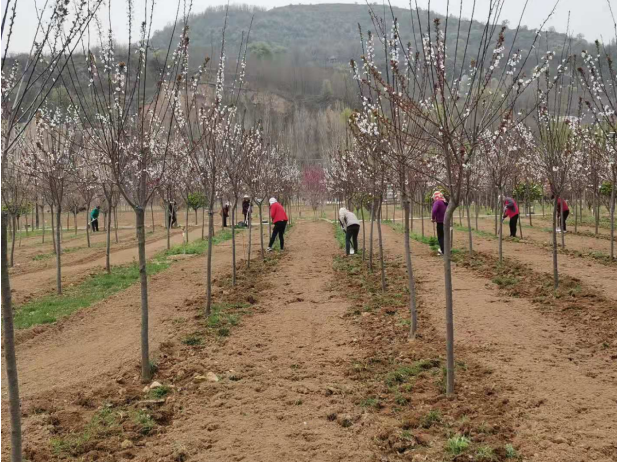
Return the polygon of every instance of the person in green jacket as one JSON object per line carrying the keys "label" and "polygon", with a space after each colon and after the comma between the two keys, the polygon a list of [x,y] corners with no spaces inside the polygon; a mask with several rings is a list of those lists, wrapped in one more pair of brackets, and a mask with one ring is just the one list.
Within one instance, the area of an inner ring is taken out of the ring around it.
{"label": "person in green jacket", "polygon": [[91,215],[91,223],[92,231],[94,232],[98,232],[99,230],[98,223],[98,219],[100,210],[100,206],[97,206],[92,210]]}

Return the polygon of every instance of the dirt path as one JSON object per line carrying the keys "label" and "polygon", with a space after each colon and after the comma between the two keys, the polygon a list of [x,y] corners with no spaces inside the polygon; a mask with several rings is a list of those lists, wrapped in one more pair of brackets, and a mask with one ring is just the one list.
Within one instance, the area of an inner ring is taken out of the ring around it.
{"label": "dirt path", "polygon": [[[11,278],[11,285],[15,303],[19,305],[33,298],[42,296],[55,290],[56,278],[56,270],[55,265],[36,272],[21,274]],[[105,254],[104,249],[84,260],[83,258],[62,268],[62,279],[64,285],[75,283],[83,279],[89,274],[103,270],[105,266]],[[136,244],[113,251],[111,255],[111,265],[119,265],[130,263],[139,259]],[[167,245],[166,234],[146,243],[147,258],[151,258],[156,253],[166,249]],[[184,240],[181,231],[175,231],[170,240],[171,245],[181,244]],[[196,228],[189,233],[189,239],[192,241],[201,237],[201,228]]]}
{"label": "dirt path", "polygon": [[[595,288],[598,292],[611,299],[617,300],[617,267],[605,265],[587,258],[558,254],[559,272],[580,280],[589,287]],[[540,248],[532,244],[526,244],[522,242],[514,242],[504,239],[503,244],[504,255],[517,261],[532,266],[535,271],[552,274],[552,250],[548,248]],[[496,255],[498,254],[498,243],[497,239],[483,238],[474,233],[473,238],[474,249]],[[468,249],[468,233],[458,229],[455,233],[455,246],[464,249]],[[578,238],[593,241],[591,238]],[[566,238],[571,239],[572,235]],[[609,242],[596,240],[605,243]]]}
{"label": "dirt path", "polygon": [[[610,240],[582,235],[578,235],[570,231],[570,227],[568,227],[569,232],[565,234],[566,248],[586,253],[589,252],[601,252],[607,255],[610,255]],[[524,240],[530,240],[540,244],[549,245],[552,243],[552,236],[550,225],[544,227],[542,223],[536,222],[534,227],[524,227],[523,232]],[[479,224],[480,230],[494,234],[494,221],[486,220],[479,220]],[[508,221],[504,221],[504,235],[508,237],[509,233]],[[558,243],[560,244],[562,236],[558,235]],[[472,220],[472,227],[476,226]],[[463,225],[466,226],[465,220]]]}
{"label": "dirt path", "polygon": [[[516,446],[536,462],[576,462],[591,460],[606,462],[617,460],[617,374],[614,361],[607,355],[578,350],[577,344],[578,333],[576,328],[544,315],[526,299],[501,297],[495,285],[463,268],[455,268],[453,274],[455,305],[455,334],[457,343],[474,349],[476,359],[495,371],[495,376],[509,392],[509,398],[520,409],[522,425],[518,428]],[[416,277],[422,282],[422,294],[426,306],[432,307],[430,314],[431,322],[443,333],[445,326],[443,319],[443,273],[441,259],[433,255],[427,246],[412,242]],[[384,241],[387,253],[402,255],[403,235],[384,226]]]}
{"label": "dirt path", "polygon": [[[21,394],[24,399],[53,390],[77,386],[101,379],[104,375],[117,373],[123,365],[134,362],[139,356],[140,308],[140,285],[136,284],[129,288],[48,328],[42,333],[20,343],[17,350]],[[205,256],[196,256],[177,263],[173,267],[150,278],[149,283],[150,337],[152,351],[174,334],[173,319],[181,314],[183,306],[187,300],[205,292]],[[215,273],[229,269],[231,265],[231,242],[227,241],[216,246],[213,253],[213,269]],[[238,235],[237,247],[240,259],[243,253],[243,241],[247,240],[244,232]],[[258,243],[258,233],[253,233],[254,245]],[[3,400],[7,389],[3,386]]]}
{"label": "dirt path", "polygon": [[354,428],[346,428],[325,418],[329,413],[348,413],[353,406],[338,392],[328,397],[327,386],[341,391],[354,385],[345,375],[354,351],[354,329],[342,317],[348,307],[338,295],[329,291],[328,284],[333,276],[332,255],[339,250],[332,234],[332,226],[324,222],[302,222],[302,234],[295,227],[289,238],[285,256],[272,276],[273,289],[262,296],[264,312],[247,319],[233,334],[222,348],[214,350],[204,366],[204,372],[213,371],[222,377],[233,374],[241,378],[207,385],[203,394],[186,415],[178,419],[156,446],[136,460],[154,460],[158,457],[169,457],[173,443],[185,448],[192,461],[371,461],[370,440],[360,437]]}
{"label": "dirt path", "polygon": [[[55,268],[55,256],[51,240],[43,244],[17,249],[15,255],[15,265],[10,271],[11,277],[15,278],[22,275],[35,273],[48,269]],[[87,247],[85,236],[65,240],[62,244],[63,253],[62,258],[63,268],[82,263],[93,258],[104,256],[106,245],[105,233],[101,232],[91,236],[91,248]],[[116,243],[114,234],[111,235],[111,254],[136,245],[135,229],[125,229],[118,232],[119,243]],[[146,234],[147,244],[162,239],[166,239],[166,233],[164,229],[160,229],[154,234]],[[172,235],[181,233],[181,229],[171,231]]]}

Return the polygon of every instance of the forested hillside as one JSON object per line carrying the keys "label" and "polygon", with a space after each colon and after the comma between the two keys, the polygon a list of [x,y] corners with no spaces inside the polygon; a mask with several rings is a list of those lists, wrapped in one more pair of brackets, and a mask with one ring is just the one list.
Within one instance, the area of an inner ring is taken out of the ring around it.
{"label": "forested hillside", "polygon": [[[297,64],[328,65],[335,63],[346,64],[352,58],[358,58],[361,53],[358,24],[364,32],[376,29],[377,25],[373,21],[366,4],[322,4],[318,5],[293,5],[267,10],[251,6],[230,7],[225,40],[230,52],[238,47],[243,31],[247,32],[253,18],[250,35],[251,49],[255,57],[265,59],[284,58]],[[220,46],[218,39],[224,21],[225,9],[218,7],[195,13],[189,22],[191,29],[191,45],[194,51],[206,51]],[[373,12],[381,19],[386,18],[385,28],[391,28],[393,16],[399,20],[401,34],[405,43],[411,41],[414,48],[416,43],[420,44],[421,33],[427,31],[427,17],[426,12],[395,8],[391,11],[375,4]],[[461,34],[459,41],[464,42],[469,35],[469,49],[478,50],[484,29],[482,22],[463,20],[460,25]],[[530,50],[535,39],[536,31],[522,25],[515,43],[523,50]],[[556,32],[549,32],[541,42],[542,47],[547,46],[559,55],[565,36]],[[452,33],[447,35],[447,44],[453,58],[459,18],[449,17],[448,28]],[[170,26],[156,34],[152,42],[157,46],[164,46],[170,34]],[[588,42],[576,38],[572,48],[577,51],[589,46]],[[506,31],[506,46],[511,43],[515,33],[514,28]],[[412,34],[412,22],[415,33],[415,38]],[[459,47],[459,53],[463,53],[463,47]]]}
{"label": "forested hillside", "polygon": [[[395,16],[398,20],[402,41],[411,44],[414,51],[421,47],[421,35],[427,31],[428,16],[425,11],[418,12],[400,8],[386,9],[381,6],[373,5],[373,18],[366,4],[353,4],[292,5],[268,10],[254,6],[231,6],[227,14],[224,7],[213,7],[201,12],[195,12],[189,21],[190,49],[193,56],[212,56],[216,61],[220,53],[222,27],[227,22],[225,34],[226,73],[233,73],[241,42],[249,34],[247,77],[247,86],[251,91],[242,99],[249,114],[270,114],[268,123],[277,125],[276,133],[287,134],[284,141],[295,146],[295,152],[299,159],[311,162],[320,159],[329,142],[327,132],[333,129],[333,115],[323,113],[327,109],[340,113],[346,107],[355,107],[357,103],[357,86],[351,77],[349,63],[351,59],[359,59],[363,54],[360,30],[364,36],[380,27],[390,30]],[[485,29],[481,22],[464,20],[452,17],[448,19],[446,39],[449,60],[453,61],[456,49],[459,63],[469,64],[475,57],[472,52],[465,53],[465,43],[469,35],[468,50],[478,50]],[[559,57],[566,38],[564,34],[548,31],[535,42],[540,56],[545,50],[553,50]],[[524,52],[533,46],[537,31],[523,26],[516,37],[517,46]],[[172,25],[154,34],[152,41],[153,47],[161,51],[168,48]],[[587,41],[575,37],[571,48],[577,53],[591,46]],[[506,50],[511,46],[516,30],[506,29]],[[385,63],[383,53],[377,45],[376,55],[378,62]],[[538,63],[534,57],[524,64],[530,69]],[[344,130],[343,117],[339,121],[337,130]],[[455,44],[460,25],[459,48]]]}

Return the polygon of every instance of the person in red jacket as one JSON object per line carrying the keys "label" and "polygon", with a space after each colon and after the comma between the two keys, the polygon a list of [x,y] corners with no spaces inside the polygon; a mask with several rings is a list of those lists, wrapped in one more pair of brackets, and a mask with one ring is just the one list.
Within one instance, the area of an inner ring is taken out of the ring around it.
{"label": "person in red jacket", "polygon": [[[566,200],[562,199],[561,197],[557,197],[557,208],[555,212],[557,216],[557,223],[560,224],[561,222],[561,226],[558,225],[556,231],[558,233],[562,232],[567,233],[567,228],[566,221],[569,215],[569,207]],[[553,201],[556,197],[552,194],[551,198]]]}
{"label": "person in red jacket", "polygon": [[267,251],[272,251],[272,247],[274,243],[278,234],[280,242],[280,250],[283,251],[284,249],[284,234],[288,219],[285,211],[282,205],[273,197],[269,199],[270,209],[270,215],[274,224],[274,227]]}
{"label": "person in red jacket", "polygon": [[507,216],[509,219],[510,233],[510,237],[516,237],[517,229],[517,225],[519,217],[519,210],[518,206],[516,202],[513,198],[509,197],[504,197],[504,205],[503,218],[504,220]]}

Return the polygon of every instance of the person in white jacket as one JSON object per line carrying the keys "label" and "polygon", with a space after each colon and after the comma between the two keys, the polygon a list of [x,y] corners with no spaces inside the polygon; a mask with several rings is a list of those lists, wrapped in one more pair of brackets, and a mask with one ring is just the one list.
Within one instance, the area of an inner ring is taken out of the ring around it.
{"label": "person in white jacket", "polygon": [[346,255],[352,255],[358,251],[358,236],[360,228],[360,223],[355,214],[343,207],[339,211],[339,221],[342,228],[346,233]]}

